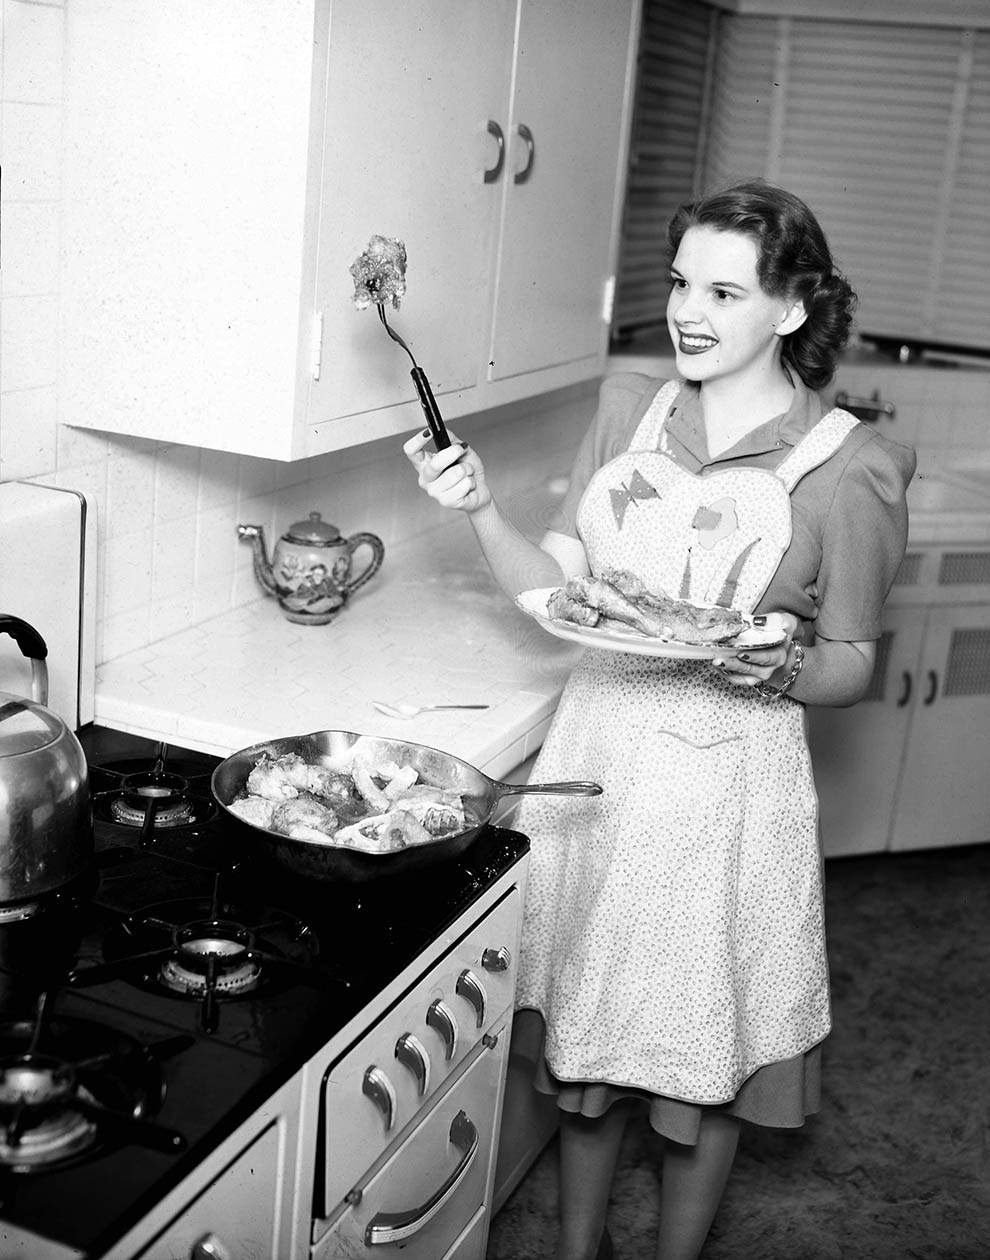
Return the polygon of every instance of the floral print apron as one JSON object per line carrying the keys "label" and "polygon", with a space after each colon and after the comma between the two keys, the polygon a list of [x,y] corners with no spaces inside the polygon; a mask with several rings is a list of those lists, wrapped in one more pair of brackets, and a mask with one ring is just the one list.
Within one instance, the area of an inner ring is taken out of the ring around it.
{"label": "floral print apron", "polygon": [[[547,1067],[560,1080],[606,1082],[700,1103],[727,1102],[758,1067],[804,1053],[828,1035],[830,1018],[815,791],[800,704],[766,701],[725,681],[707,662],[587,650],[572,673],[533,774],[540,782],[576,777],[602,783],[603,796],[584,799],[525,798],[516,824],[532,841],[517,1005],[538,1009],[545,1018]],[[677,466],[666,452],[665,418],[681,386],[673,381],[658,392],[626,451],[595,473],[582,499],[577,522],[594,573],[619,567],[680,598],[752,611],[766,589],[791,538],[790,492],[803,475],[831,456],[858,421],[838,409],[825,415],[775,470],[727,469],[701,477]]]}

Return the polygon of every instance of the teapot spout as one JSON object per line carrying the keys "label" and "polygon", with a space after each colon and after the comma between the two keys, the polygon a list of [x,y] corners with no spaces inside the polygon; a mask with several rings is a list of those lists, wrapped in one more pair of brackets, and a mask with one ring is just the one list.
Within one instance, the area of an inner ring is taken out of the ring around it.
{"label": "teapot spout", "polygon": [[250,540],[252,547],[253,568],[256,579],[268,595],[279,595],[279,589],[275,580],[271,564],[267,556],[264,529],[262,525],[240,524],[236,527],[238,538]]}

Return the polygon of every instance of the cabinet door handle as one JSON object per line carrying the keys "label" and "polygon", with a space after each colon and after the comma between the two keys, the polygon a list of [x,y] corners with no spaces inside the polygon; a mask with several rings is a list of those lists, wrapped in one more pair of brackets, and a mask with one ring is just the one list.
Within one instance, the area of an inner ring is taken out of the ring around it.
{"label": "cabinet door handle", "polygon": [[459,1111],[453,1120],[449,1132],[450,1142],[462,1155],[452,1173],[425,1203],[407,1212],[391,1213],[378,1213],[369,1223],[365,1232],[365,1245],[370,1246],[400,1242],[418,1232],[436,1215],[455,1192],[467,1174],[477,1154],[479,1147],[479,1132],[464,1111]]}
{"label": "cabinet door handle", "polygon": [[907,705],[910,699],[912,690],[912,675],[905,670],[902,674],[902,690],[896,702],[896,707],[903,707]]}
{"label": "cabinet door handle", "polygon": [[930,706],[936,699],[938,687],[938,677],[936,671],[930,669],[927,673],[928,687],[922,703],[926,706]]}
{"label": "cabinet door handle", "polygon": [[521,123],[517,127],[517,133],[527,147],[527,160],[525,166],[514,174],[514,183],[521,184],[527,182],[531,174],[535,158],[535,144],[533,135],[529,127]]}
{"label": "cabinet door handle", "polygon": [[487,131],[495,138],[497,145],[497,156],[495,166],[485,170],[483,176],[484,184],[493,183],[497,181],[501,174],[503,168],[505,156],[505,144],[504,133],[497,122],[490,119],[487,123]]}

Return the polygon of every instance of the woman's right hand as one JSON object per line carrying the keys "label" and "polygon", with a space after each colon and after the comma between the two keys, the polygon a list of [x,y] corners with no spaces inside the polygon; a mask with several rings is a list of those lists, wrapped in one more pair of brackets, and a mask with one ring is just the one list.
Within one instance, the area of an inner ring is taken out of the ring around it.
{"label": "woman's right hand", "polygon": [[454,433],[450,433],[452,445],[439,451],[428,451],[424,448],[433,440],[429,429],[417,433],[404,443],[403,450],[416,470],[420,487],[442,506],[470,513],[488,505],[492,498],[486,479],[484,467],[476,452],[469,446],[460,442]]}

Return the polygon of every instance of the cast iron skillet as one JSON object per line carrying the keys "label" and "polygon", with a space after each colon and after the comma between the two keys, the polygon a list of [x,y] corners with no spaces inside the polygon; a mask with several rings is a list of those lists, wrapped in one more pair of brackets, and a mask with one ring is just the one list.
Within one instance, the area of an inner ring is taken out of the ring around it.
{"label": "cast iron skillet", "polygon": [[[491,820],[502,797],[515,794],[542,794],[592,796],[602,794],[600,785],[583,781],[543,784],[508,784],[493,779],[461,759],[428,746],[345,731],[328,730],[262,742],[236,752],[223,761],[213,773],[211,785],[214,798],[229,817],[264,842],[276,862],[296,874],[312,879],[361,881],[423,867],[459,855]],[[295,753],[307,762],[329,764],[342,761],[356,744],[373,762],[392,761],[401,766],[412,765],[419,773],[420,781],[457,792],[463,799],[468,825],[460,831],[428,843],[385,854],[372,854],[327,842],[291,838],[251,825],[227,809],[243,791],[248,775],[265,753],[272,757]]]}

